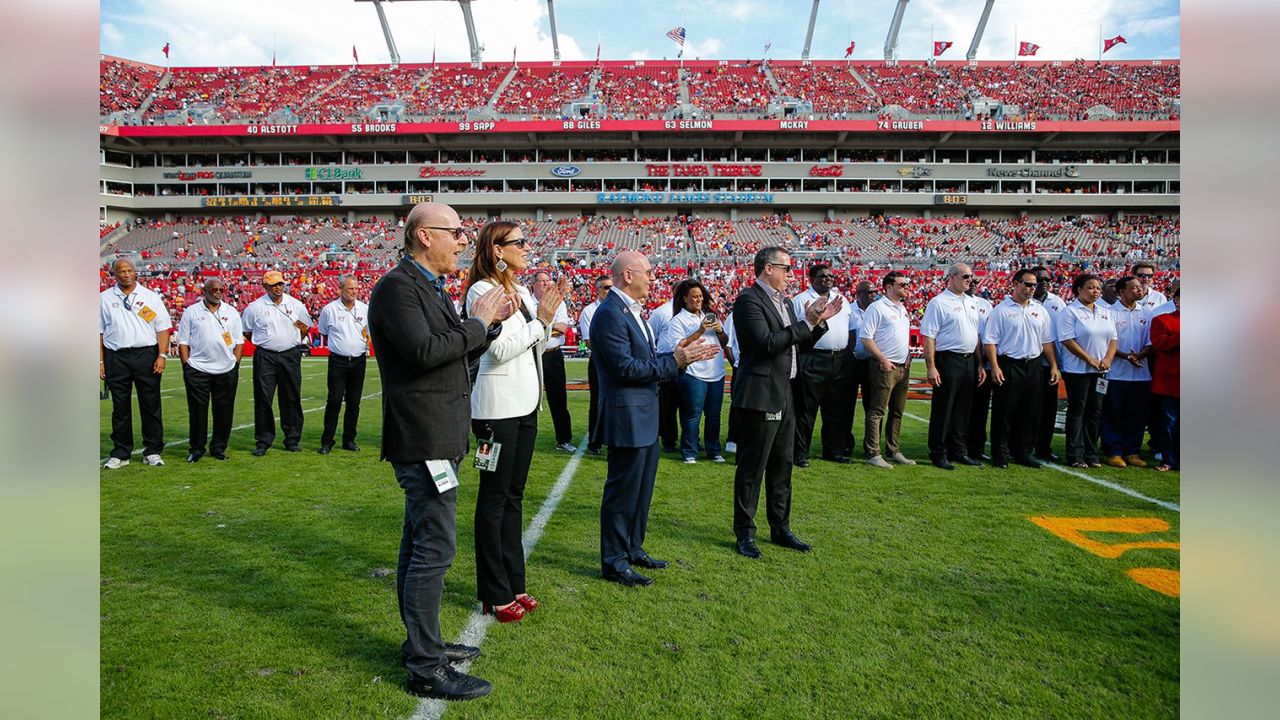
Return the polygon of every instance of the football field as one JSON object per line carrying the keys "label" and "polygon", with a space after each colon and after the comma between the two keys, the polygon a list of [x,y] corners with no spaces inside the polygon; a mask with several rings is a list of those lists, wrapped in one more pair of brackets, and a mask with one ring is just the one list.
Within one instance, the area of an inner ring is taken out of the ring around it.
{"label": "football field", "polygon": [[[492,695],[466,704],[428,704],[404,693],[394,574],[404,501],[389,464],[378,462],[381,386],[372,362],[365,385],[357,453],[317,454],[325,399],[325,360],[303,363],[304,453],[285,453],[277,443],[265,457],[253,458],[253,396],[249,362],[242,368],[229,460],[186,464],[187,413],[179,365],[172,362],[164,377],[165,467],[145,467],[137,454],[126,469],[101,471],[101,716],[111,718],[402,718],[443,716],[461,718],[916,718],[1175,717],[1179,710],[1179,474],[1140,469],[966,468],[949,473],[926,464],[927,401],[910,401],[903,427],[903,452],[921,465],[887,470],[817,461],[794,473],[792,529],[815,548],[804,555],[772,545],[760,510],[760,561],[735,555],[731,528],[733,463],[685,465],[673,454],[661,460],[645,549],[671,562],[650,587],[629,589],[599,580],[599,509],[606,459],[557,451],[545,409],[524,503],[529,589],[543,605],[519,624],[500,625],[476,616],[473,516],[477,474],[467,461],[460,472],[456,559],[447,577],[441,622],[445,638],[481,641],[482,653],[469,670],[495,684]],[[569,392],[576,445],[587,432],[587,393]],[[109,449],[110,401],[101,401],[101,458]],[[585,363],[569,360],[569,382],[585,380]],[[854,434],[861,443],[863,412],[858,407]]]}

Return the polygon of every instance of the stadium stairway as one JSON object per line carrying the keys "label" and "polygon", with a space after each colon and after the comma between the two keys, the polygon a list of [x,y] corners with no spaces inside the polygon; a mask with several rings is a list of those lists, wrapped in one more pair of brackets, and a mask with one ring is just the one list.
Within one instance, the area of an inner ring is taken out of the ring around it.
{"label": "stadium stairway", "polygon": [[172,81],[172,75],[171,71],[167,70],[155,87],[147,95],[134,113],[134,118],[140,121],[158,96]]}
{"label": "stadium stairway", "polygon": [[883,106],[884,104],[883,98],[879,95],[871,84],[849,63],[847,70],[856,80],[870,95],[876,99],[877,103]]}
{"label": "stadium stairway", "polygon": [[686,72],[682,67],[679,72],[678,97],[679,107],[683,109],[688,107],[690,102],[690,97],[687,79]]}
{"label": "stadium stairway", "polygon": [[331,82],[310,96],[303,100],[299,105],[299,110],[304,110],[309,109],[335,87],[347,79],[352,74],[354,67],[339,75]]}
{"label": "stadium stairway", "polygon": [[782,95],[783,94],[779,83],[773,73],[771,68],[768,63],[763,63],[762,65],[765,77],[771,89],[772,99]]}
{"label": "stadium stairway", "polygon": [[493,94],[489,99],[485,107],[492,111],[496,111],[496,105],[499,98],[516,76],[517,71],[517,67],[513,65],[496,88]]}

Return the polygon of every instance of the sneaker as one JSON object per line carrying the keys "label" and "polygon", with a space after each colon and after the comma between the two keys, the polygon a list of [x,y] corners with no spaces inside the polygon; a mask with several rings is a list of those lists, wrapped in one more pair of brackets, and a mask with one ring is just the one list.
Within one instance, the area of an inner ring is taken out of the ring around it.
{"label": "sneaker", "polygon": [[1105,460],[1105,464],[1112,467],[1121,468],[1127,467],[1127,464],[1125,460],[1119,456],[1108,456]]}
{"label": "sneaker", "polygon": [[737,448],[736,442],[729,442],[725,445],[724,452],[731,454],[736,454]]}
{"label": "sneaker", "polygon": [[130,464],[129,459],[121,459],[114,457],[110,457],[103,466],[107,469],[112,469],[112,470],[121,468]]}
{"label": "sneaker", "polygon": [[576,452],[577,448],[576,446],[568,442],[557,444],[556,449],[566,452],[571,453]]}
{"label": "sneaker", "polygon": [[149,466],[163,466],[165,463],[159,454],[152,454],[144,456],[144,463]]}
{"label": "sneaker", "polygon": [[446,664],[436,670],[431,676],[424,678],[410,677],[407,687],[408,692],[416,696],[451,701],[466,701],[486,695],[492,690],[491,684],[483,679],[455,670],[450,665]]}
{"label": "sneaker", "polygon": [[1143,468],[1149,465],[1136,454],[1132,454],[1123,458],[1127,465],[1135,467]]}
{"label": "sneaker", "polygon": [[725,458],[721,455],[716,454],[710,458],[712,462],[718,463],[722,463],[726,462]]}
{"label": "sneaker", "polygon": [[688,457],[690,458],[684,458],[683,462],[686,464],[696,464],[697,462],[696,458]]}
{"label": "sneaker", "polygon": [[866,464],[875,467],[885,469],[892,469],[894,466],[885,461],[881,456],[877,455],[865,460]]}
{"label": "sneaker", "polygon": [[888,458],[891,462],[901,465],[917,465],[916,461],[907,458],[899,452],[892,455]]}

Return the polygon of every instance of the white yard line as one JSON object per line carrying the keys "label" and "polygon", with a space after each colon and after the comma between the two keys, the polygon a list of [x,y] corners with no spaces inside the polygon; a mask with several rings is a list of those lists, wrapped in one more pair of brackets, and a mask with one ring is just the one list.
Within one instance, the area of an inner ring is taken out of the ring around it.
{"label": "white yard line", "polygon": [[[1092,483],[1156,505],[1168,510],[1180,513],[1180,505],[1150,497],[1126,487],[1110,481],[1083,473],[1071,468],[1061,466],[1055,463],[1043,462],[1044,466],[1052,469]],[[926,424],[929,422],[926,418],[910,413],[904,413],[904,416]]]}
{"label": "white yard line", "polygon": [[[544,531],[547,524],[566,493],[587,446],[588,437],[584,436],[537,513],[529,523],[522,536],[525,558],[529,557]],[[478,610],[472,614],[467,624],[454,642],[479,647],[484,641],[494,618],[483,614]],[[448,702],[441,700],[423,698],[410,720],[438,720],[446,710]],[[468,672],[472,661],[466,661],[455,666],[459,671]]]}

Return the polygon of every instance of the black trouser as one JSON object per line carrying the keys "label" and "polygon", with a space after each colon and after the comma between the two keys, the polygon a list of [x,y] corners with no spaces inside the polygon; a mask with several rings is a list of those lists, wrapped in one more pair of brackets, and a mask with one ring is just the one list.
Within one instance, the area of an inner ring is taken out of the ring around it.
{"label": "black trouser", "polygon": [[602,494],[600,518],[601,540],[601,566],[603,574],[624,573],[631,567],[631,562],[647,555],[643,545],[647,532],[647,523],[656,477],[656,470],[660,454],[657,440],[645,447],[625,447],[609,445],[607,461],[607,476]]}
{"label": "black trouser", "polygon": [[989,371],[985,382],[975,388],[971,404],[966,436],[967,454],[971,458],[980,459],[986,449],[988,415],[992,402],[992,396],[994,384]]}
{"label": "black trouser", "polygon": [[602,445],[599,435],[599,410],[598,406],[599,396],[599,385],[594,351],[588,360],[589,417],[588,444],[588,450],[598,451]]}
{"label": "black trouser", "polygon": [[991,455],[993,459],[1007,461],[1010,457],[1021,458],[1029,457],[1035,446],[1042,392],[1042,376],[1039,357],[1024,359],[1001,356],[996,359],[1004,375],[1004,383],[993,389],[991,440]]}
{"label": "black trouser", "polygon": [[765,412],[743,408],[739,410],[739,446],[735,461],[733,532],[738,539],[749,538],[754,540],[756,533],[754,518],[758,506],[761,480],[765,482],[767,519],[774,537],[790,532],[791,483],[796,416],[793,403],[789,401],[782,411],[782,420],[768,421]]}
{"label": "black trouser", "polygon": [[478,441],[492,440],[500,445],[498,468],[494,471],[481,471],[474,514],[477,585],[477,596],[482,602],[500,606],[513,602],[516,595],[525,593],[525,561],[522,543],[523,521],[523,497],[538,432],[538,414],[536,410],[523,417],[472,421],[472,429]]}
{"label": "black trouser", "polygon": [[553,423],[556,444],[560,445],[572,442],[571,418],[567,405],[566,373],[563,353],[560,348],[545,351],[542,357],[544,384],[548,406]]}
{"label": "black trouser", "polygon": [[[189,417],[189,453],[198,456],[205,455],[207,439],[209,451],[215,454],[225,453],[228,446],[238,385],[238,367],[221,374],[210,374],[185,364],[183,371]],[[213,428],[212,437],[208,439],[210,405],[212,405]]]}
{"label": "black trouser", "polygon": [[456,488],[439,494],[424,462],[392,464],[397,481],[405,493],[405,508],[397,570],[397,596],[399,611],[408,635],[402,645],[402,662],[413,677],[427,678],[447,662],[439,625],[439,616],[445,573],[451,565],[456,552],[455,519],[457,493]]}
{"label": "black trouser", "polygon": [[869,377],[870,358],[860,359],[854,356],[850,350],[847,361],[850,368],[850,374],[849,409],[845,423],[841,430],[844,440],[847,455],[852,455],[853,449],[856,445],[853,429],[858,398],[860,391],[865,402]]}
{"label": "black trouser", "polygon": [[850,355],[844,350],[827,350],[813,349],[799,355],[797,366],[798,391],[800,398],[797,402],[794,460],[808,458],[812,440],[815,421],[820,410],[823,424],[821,436],[823,449],[822,456],[828,459],[835,456],[849,456],[851,451],[845,444],[849,435],[846,418],[852,415],[853,401],[850,395],[851,376]]}
{"label": "black trouser", "polygon": [[1069,463],[1084,462],[1097,462],[1102,403],[1102,397],[1097,393],[1096,386],[1100,374],[1095,373],[1063,373],[1062,377],[1068,397],[1068,405],[1065,424],[1066,442],[1066,459]]}
{"label": "black trouser", "polygon": [[680,437],[680,425],[677,415],[681,403],[679,389],[676,381],[659,381],[659,435],[663,451],[676,452]]}
{"label": "black trouser", "polygon": [[328,362],[327,381],[328,390],[321,445],[332,445],[335,439],[338,417],[342,404],[346,404],[343,427],[342,442],[344,446],[355,442],[368,356],[349,357],[330,353]]}
{"label": "black trouser", "polygon": [[110,456],[123,460],[128,460],[133,451],[132,394],[136,387],[141,421],[141,427],[144,455],[160,454],[164,447],[163,425],[160,392],[162,376],[152,371],[158,354],[158,345],[140,347],[116,350],[104,349],[103,358],[106,384],[112,398],[112,426],[111,437],[113,446]]}
{"label": "black trouser", "polygon": [[1035,448],[1035,454],[1041,457],[1048,458],[1052,451],[1052,442],[1055,428],[1058,405],[1058,394],[1057,387],[1048,385],[1050,373],[1049,367],[1042,361],[1039,365],[1041,392]]}
{"label": "black trouser", "polygon": [[[728,417],[725,443],[735,443],[736,446],[738,431],[738,426],[740,421],[738,417],[738,410],[734,408],[731,400],[730,406],[728,410]],[[734,368],[734,372],[730,377],[730,385],[729,390],[731,399],[737,375],[736,368]]]}
{"label": "black trouser", "polygon": [[977,377],[977,367],[974,352],[939,351],[935,353],[935,364],[941,380],[941,386],[933,388],[930,412],[928,436],[929,451],[932,459],[958,458],[967,454],[966,436]]}
{"label": "black trouser", "polygon": [[301,357],[304,347],[278,352],[256,347],[253,358],[255,438],[257,447],[268,448],[273,443],[276,432],[272,403],[278,387],[279,391],[280,426],[284,436],[284,446],[290,449],[299,445],[303,423],[303,416],[300,399],[301,371]]}

